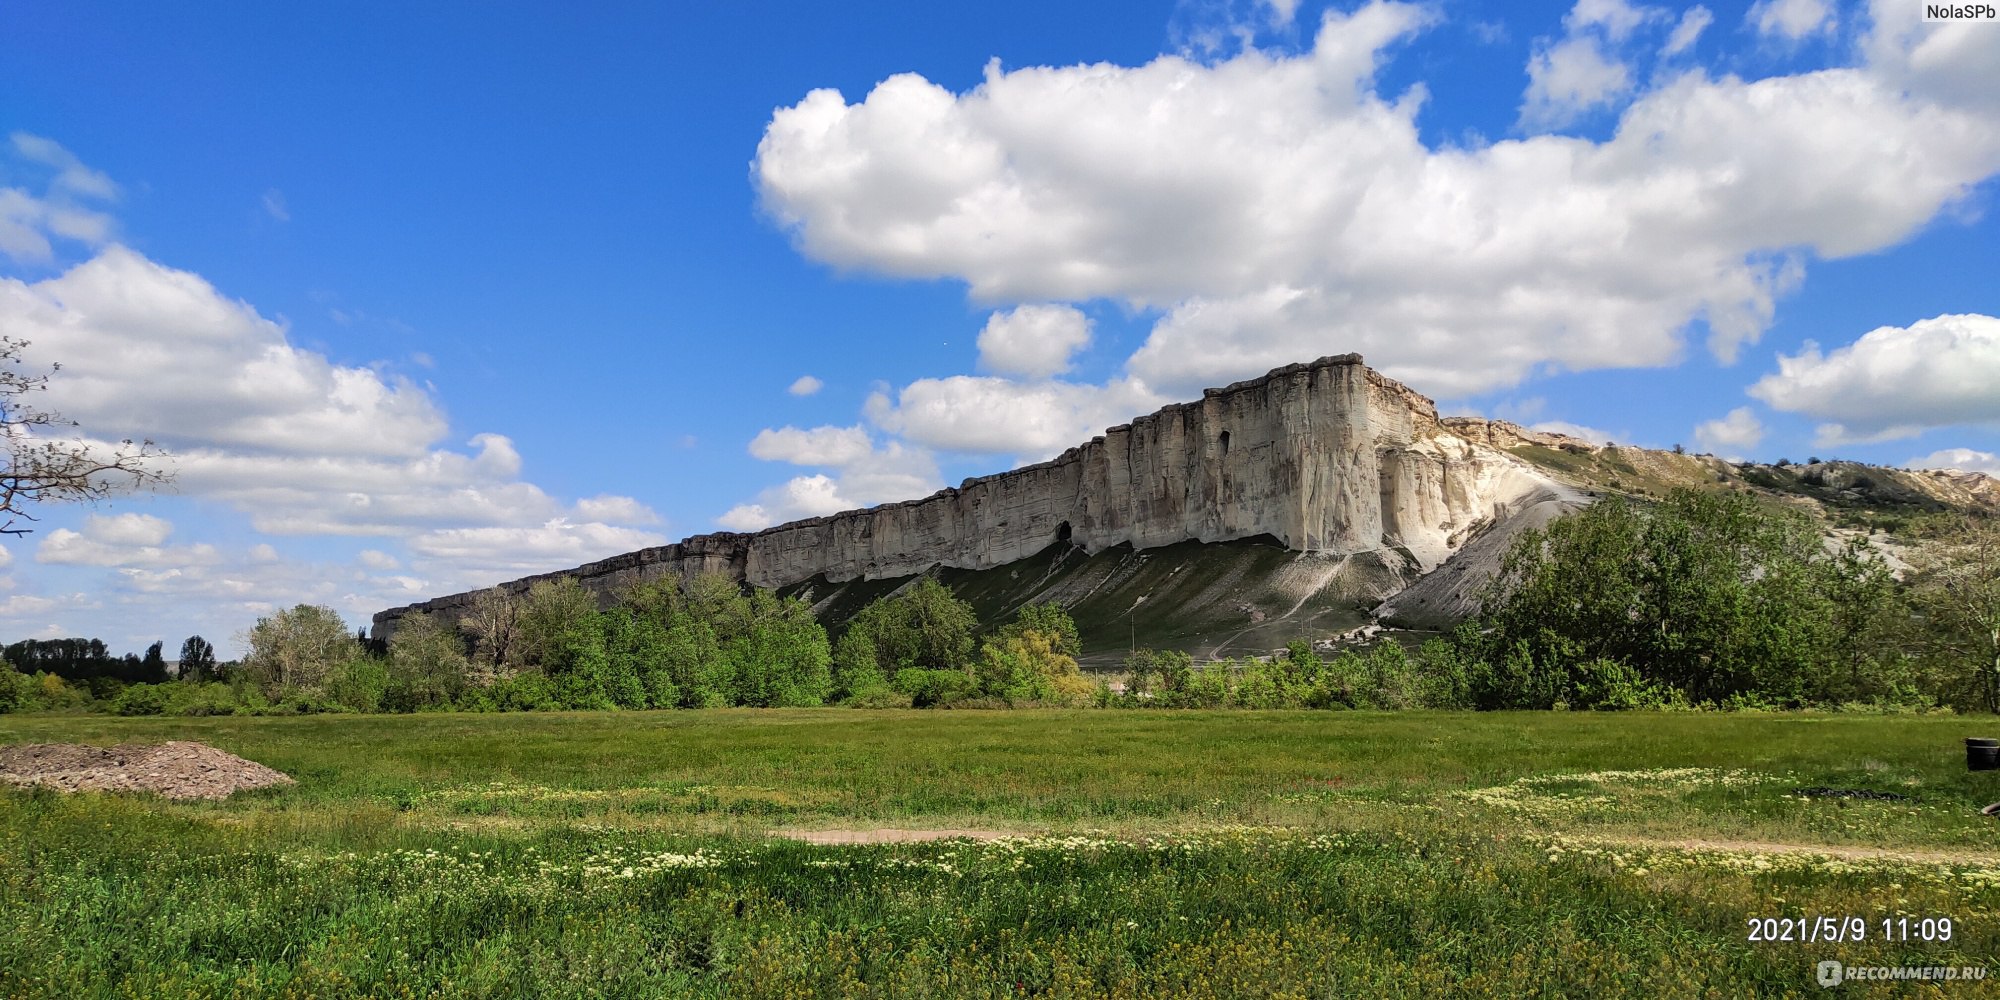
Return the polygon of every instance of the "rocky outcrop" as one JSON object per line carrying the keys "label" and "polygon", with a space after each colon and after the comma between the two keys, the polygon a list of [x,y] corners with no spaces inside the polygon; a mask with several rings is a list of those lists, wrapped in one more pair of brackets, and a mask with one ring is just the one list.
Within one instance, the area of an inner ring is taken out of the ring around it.
{"label": "rocky outcrop", "polygon": [[[757,533],[714,533],[500,586],[521,593],[539,579],[571,575],[603,595],[645,578],[719,571],[759,587],[777,588],[816,577],[831,581],[901,577],[940,566],[974,570],[1015,562],[1064,540],[1090,553],[1123,544],[1142,550],[1188,541],[1213,542],[1269,536],[1288,549],[1339,556],[1375,553],[1418,574],[1434,567],[1508,506],[1549,482],[1526,463],[1451,432],[1428,399],[1366,367],[1356,354],[1280,368],[1112,428],[1050,461],[972,480],[925,498],[789,523]],[[468,592],[376,614],[374,636],[386,637],[409,612],[458,612],[474,597]]]}

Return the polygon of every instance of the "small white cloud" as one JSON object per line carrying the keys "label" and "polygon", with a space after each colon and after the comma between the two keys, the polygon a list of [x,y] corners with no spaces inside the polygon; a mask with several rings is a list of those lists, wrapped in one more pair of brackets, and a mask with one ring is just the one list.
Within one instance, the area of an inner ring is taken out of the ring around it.
{"label": "small white cloud", "polygon": [[1947,314],[1916,322],[1907,327],[1881,327],[1869,332],[1850,345],[1825,354],[1810,341],[1798,355],[1778,357],[1779,371],[1761,378],[1748,392],[1777,410],[1803,413],[1826,422],[1816,429],[1820,444],[1862,443],[1912,437],[1927,428],[1963,424],[2000,425],[2000,323],[2000,319],[1980,314]]}
{"label": "small white cloud", "polygon": [[1905,466],[1916,469],[1946,469],[1982,473],[2000,478],[2000,455],[1967,448],[1952,448],[1937,451],[1925,456],[1910,459]]}
{"label": "small white cloud", "polygon": [[577,515],[584,520],[621,524],[657,524],[661,520],[658,514],[646,505],[629,496],[606,494],[578,500],[574,506]]}
{"label": "small white cloud", "polygon": [[1024,382],[994,377],[955,376],[947,378],[917,380],[892,397],[883,391],[869,398],[865,411],[878,426],[922,445],[944,451],[1011,455],[1032,460],[1050,457],[1067,448],[1083,444],[1109,426],[1125,422],[1168,402],[1137,379],[1119,379],[1102,386],[1055,381]]}
{"label": "small white cloud", "polygon": [[[118,189],[107,176],[82,164],[74,155],[54,141],[17,131],[10,137],[13,156],[29,163],[56,171],[39,197],[22,188],[0,186],[0,254],[18,261],[41,264],[53,259],[55,238],[97,247],[110,241],[114,227],[113,219],[94,205],[115,198]],[[0,177],[15,171],[0,169]]]}
{"label": "small white cloud", "polygon": [[12,564],[13,558],[11,554],[4,545],[0,545],[0,568],[4,568]]}
{"label": "small white cloud", "polygon": [[275,547],[267,543],[260,543],[251,547],[248,553],[250,561],[260,563],[271,563],[281,561],[282,557]]}
{"label": "small white cloud", "polygon": [[992,313],[978,337],[981,366],[996,373],[1031,378],[1051,377],[1069,369],[1073,354],[1090,343],[1092,321],[1084,314],[1072,306],[1041,304]]}
{"label": "small white cloud", "polygon": [[447,563],[461,575],[482,574],[494,580],[573,567],[579,564],[643,548],[665,544],[666,538],[654,533],[597,523],[573,523],[560,517],[537,527],[489,527],[445,529],[418,534],[408,542],[411,551]]}
{"label": "small white cloud", "polygon": [[1763,438],[1765,431],[1760,421],[1752,409],[1746,406],[1733,409],[1723,417],[1701,423],[1695,429],[1696,441],[1703,451],[1720,454],[1730,458],[1739,458],[1750,449],[1755,448]]}
{"label": "small white cloud", "polygon": [[1712,12],[1704,6],[1697,5],[1685,11],[1662,49],[1662,54],[1666,56],[1676,55],[1691,48],[1714,19]]}
{"label": "small white cloud", "polygon": [[1599,28],[1613,42],[1622,42],[1640,25],[1667,17],[1667,12],[1659,8],[1635,5],[1619,0],[1578,0],[1563,22],[1572,35],[1588,27]]}
{"label": "small white cloud", "polygon": [[824,384],[819,378],[811,375],[802,375],[792,383],[787,390],[791,395],[802,397],[810,396],[820,391]]}
{"label": "small white cloud", "polygon": [[1835,23],[1834,6],[1827,0],[1759,0],[1745,13],[1746,20],[1761,35],[1795,42],[1810,35],[1831,32]]}
{"label": "small white cloud", "polygon": [[739,531],[757,531],[775,524],[805,518],[828,515],[857,508],[861,505],[843,497],[835,480],[823,473],[810,476],[796,477],[781,485],[764,491],[757,502],[733,507],[717,519],[722,526]]}
{"label": "small white cloud", "polygon": [[91,515],[85,518],[85,533],[97,540],[116,545],[147,546],[163,544],[172,532],[172,524],[164,519],[140,513],[124,513],[113,516]]}
{"label": "small white cloud", "polygon": [[1586,35],[1567,39],[1533,54],[1528,66],[1530,81],[1520,114],[1522,125],[1530,127],[1559,127],[1568,124],[1591,110],[1609,105],[1631,89],[1630,71],[1624,63],[1608,54],[1602,42],[1594,36]]}
{"label": "small white cloud", "polygon": [[285,197],[278,189],[273,188],[265,191],[261,197],[261,203],[264,210],[273,220],[282,223],[290,221],[291,217],[287,205]]}
{"label": "small white cloud", "polygon": [[806,431],[792,426],[761,430],[750,443],[748,450],[754,457],[768,461],[781,461],[799,465],[840,466],[853,462],[869,454],[873,446],[865,429],[858,425],[850,427],[821,426]]}
{"label": "small white cloud", "polygon": [[382,571],[389,571],[402,568],[400,561],[388,553],[373,549],[364,549],[357,554],[357,561],[367,568]]}
{"label": "small white cloud", "polygon": [[85,165],[69,150],[53,140],[23,132],[14,132],[10,138],[16,154],[24,159],[59,171],[51,184],[56,189],[99,200],[111,200],[118,196],[118,187],[107,175]]}

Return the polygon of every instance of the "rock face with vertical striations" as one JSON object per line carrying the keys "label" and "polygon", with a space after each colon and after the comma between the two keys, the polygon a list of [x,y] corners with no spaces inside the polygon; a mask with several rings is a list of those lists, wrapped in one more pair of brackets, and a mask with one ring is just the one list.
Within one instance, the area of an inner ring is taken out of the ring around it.
{"label": "rock face with vertical striations", "polygon": [[[925,498],[793,522],[754,533],[713,533],[499,586],[520,593],[540,579],[572,575],[603,596],[640,579],[720,571],[758,587],[780,588],[817,577],[829,582],[904,577],[938,567],[984,569],[1023,560],[1063,541],[1090,553],[1125,544],[1142,551],[1190,541],[1215,542],[1267,537],[1288,549],[1338,558],[1368,554],[1406,578],[1427,572],[1517,502],[1545,488],[1550,481],[1524,462],[1458,435],[1441,422],[1431,401],[1366,367],[1357,354],[1287,366],[1119,425],[1050,461],[968,481]],[[408,612],[458,612],[474,597],[469,592],[385,611],[374,617],[374,636],[384,639]]]}

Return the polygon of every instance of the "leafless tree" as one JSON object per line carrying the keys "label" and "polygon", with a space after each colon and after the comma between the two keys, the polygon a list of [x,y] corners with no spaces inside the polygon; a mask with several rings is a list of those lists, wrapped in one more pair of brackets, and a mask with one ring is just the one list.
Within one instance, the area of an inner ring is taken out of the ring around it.
{"label": "leafless tree", "polygon": [[93,502],[121,491],[163,485],[172,477],[156,463],[165,454],[150,441],[135,442],[128,439],[108,448],[80,440],[55,439],[48,435],[78,426],[55,413],[36,408],[25,400],[30,394],[47,389],[49,374],[33,374],[22,357],[27,342],[0,335],[0,437],[4,437],[6,466],[0,473],[0,534],[24,535],[33,529],[15,526],[21,521],[37,520],[28,510],[41,503],[82,501]]}
{"label": "leafless tree", "polygon": [[519,653],[515,642],[520,612],[519,602],[499,588],[490,588],[476,594],[459,622],[459,627],[475,639],[475,655],[479,668],[490,679],[510,673],[517,663]]}

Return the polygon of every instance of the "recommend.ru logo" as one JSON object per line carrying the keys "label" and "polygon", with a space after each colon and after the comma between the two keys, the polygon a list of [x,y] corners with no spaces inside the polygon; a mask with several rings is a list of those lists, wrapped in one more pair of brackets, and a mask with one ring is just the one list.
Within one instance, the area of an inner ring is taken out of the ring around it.
{"label": "recommend.ru logo", "polygon": [[1987,968],[1980,966],[1846,966],[1840,961],[1826,960],[1816,965],[1817,982],[1823,987],[1834,987],[1849,981],[1881,981],[1898,980],[1921,981],[1980,981],[1986,978]]}

